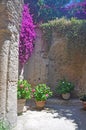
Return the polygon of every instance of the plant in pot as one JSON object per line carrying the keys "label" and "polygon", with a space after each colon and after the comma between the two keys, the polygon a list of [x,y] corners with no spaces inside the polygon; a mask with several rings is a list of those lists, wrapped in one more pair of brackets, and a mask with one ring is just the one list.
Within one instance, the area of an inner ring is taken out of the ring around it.
{"label": "plant in pot", "polygon": [[46,84],[38,84],[37,87],[36,85],[34,89],[32,89],[33,97],[35,100],[36,105],[37,109],[43,109],[45,105],[46,100],[51,96],[52,96],[52,91],[50,90],[50,86],[49,88]]}
{"label": "plant in pot", "polygon": [[83,109],[86,110],[86,94],[85,94],[81,96],[80,99],[82,101]]}
{"label": "plant in pot", "polygon": [[22,113],[23,112],[23,108],[25,104],[26,100],[31,98],[31,84],[28,83],[27,80],[18,80],[17,90],[17,94],[18,102],[17,101],[18,107],[18,113]]}
{"label": "plant in pot", "polygon": [[56,93],[61,95],[63,99],[68,100],[66,99],[70,99],[70,94],[73,89],[74,91],[74,84],[70,82],[65,79],[61,79],[63,80],[59,80],[58,85],[56,87]]}

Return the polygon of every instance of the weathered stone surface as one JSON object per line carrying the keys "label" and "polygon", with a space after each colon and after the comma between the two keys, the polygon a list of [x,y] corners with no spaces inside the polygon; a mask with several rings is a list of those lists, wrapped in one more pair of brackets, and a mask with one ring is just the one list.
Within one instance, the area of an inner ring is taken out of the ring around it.
{"label": "weathered stone surface", "polygon": [[[71,44],[66,41],[65,39],[57,37],[55,35],[54,36],[56,37],[53,37],[53,41],[54,41],[50,49],[49,56],[49,63],[50,61],[49,68],[49,73],[48,82],[52,88],[53,89],[55,90],[55,87],[60,79],[66,78],[68,80],[74,83],[75,87],[75,93],[76,95],[80,95],[82,93],[86,92],[86,88],[85,86],[86,82],[85,80],[86,76],[85,78],[86,71],[85,67],[86,61],[85,62],[86,56],[86,47],[82,45],[79,44],[81,43],[77,43],[76,45],[72,43]],[[55,39],[57,38],[57,40]]]}
{"label": "weathered stone surface", "polygon": [[72,94],[76,96],[86,92],[86,49],[85,45],[86,43],[83,45],[79,43],[75,44],[68,43],[66,39],[59,36],[54,32],[53,31],[51,44],[48,50],[47,47],[47,43],[43,40],[42,36],[42,32],[38,30],[37,31],[37,37],[35,43],[35,49],[33,54],[31,58],[29,60],[26,69],[27,72],[26,77],[28,80],[32,85],[37,84],[41,82],[42,83],[47,83],[55,93],[55,88],[59,80],[65,78],[70,81],[74,83],[75,87],[75,92]]}
{"label": "weathered stone surface", "polygon": [[[10,46],[10,50],[9,54],[10,52],[9,56],[10,55],[9,59],[9,63],[8,74],[8,80],[13,82],[16,81],[17,81],[18,77],[18,41],[16,42],[12,42],[15,44],[11,44]],[[14,56],[14,54],[15,54],[15,55]]]}
{"label": "weathered stone surface", "polygon": [[8,69],[7,71],[8,67],[8,62],[9,48],[9,43],[10,45],[9,41],[5,41],[0,49],[0,83],[1,93],[0,98],[1,96],[0,100],[1,98],[0,103],[1,107],[0,108],[0,114],[1,112],[3,116],[5,116],[6,110],[6,94],[7,80],[7,73]]}
{"label": "weathered stone surface", "polygon": [[18,72],[18,52],[19,34],[19,28],[21,20],[21,15],[23,0],[13,0],[15,1],[9,0],[2,0],[4,1],[0,1],[0,116],[1,116],[8,119],[8,120],[12,126],[15,126],[17,122],[17,90]]}
{"label": "weathered stone surface", "polygon": [[11,126],[16,126],[17,118],[17,89],[16,91],[17,82],[15,81],[16,82],[8,81],[7,95],[7,100],[6,113],[7,111],[6,117],[8,121],[9,119],[9,122],[13,125]]}
{"label": "weathered stone surface", "polygon": [[29,60],[29,61],[25,68],[25,78],[28,79],[28,80],[33,86],[39,83],[42,83],[47,82],[47,70],[48,72],[47,63],[48,63],[47,59],[44,59],[43,57],[43,53],[44,53],[42,49],[43,44],[42,35],[41,31],[39,30],[37,30],[37,37],[35,43],[36,41],[35,48],[35,49],[30,59]]}

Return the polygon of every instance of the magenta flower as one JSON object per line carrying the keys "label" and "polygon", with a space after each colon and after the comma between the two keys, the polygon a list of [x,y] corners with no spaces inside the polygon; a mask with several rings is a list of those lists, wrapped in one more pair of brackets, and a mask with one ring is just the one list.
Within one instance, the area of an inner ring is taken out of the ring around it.
{"label": "magenta flower", "polygon": [[30,14],[28,7],[29,6],[25,4],[23,7],[22,20],[20,32],[20,36],[19,47],[19,60],[21,65],[23,66],[27,61],[31,55],[33,51],[34,46],[33,42],[35,38],[35,29],[34,31],[35,27],[33,23],[32,16]]}
{"label": "magenta flower", "polygon": [[35,89],[32,89],[32,92],[35,92]]}
{"label": "magenta flower", "polygon": [[50,95],[46,94],[46,98],[47,97]]}
{"label": "magenta flower", "polygon": [[21,88],[25,87],[21,84],[20,87]]}

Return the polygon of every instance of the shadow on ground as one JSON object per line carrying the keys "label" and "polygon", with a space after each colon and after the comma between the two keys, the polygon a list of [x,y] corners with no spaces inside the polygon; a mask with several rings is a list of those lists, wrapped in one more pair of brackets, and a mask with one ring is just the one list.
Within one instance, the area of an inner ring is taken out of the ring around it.
{"label": "shadow on ground", "polygon": [[[53,114],[53,118],[57,119],[56,118],[60,119],[64,118],[65,120],[69,120],[76,125],[76,126],[75,130],[86,130],[86,111],[83,110],[80,102],[78,100],[78,102],[74,100],[75,101],[62,101],[58,100],[58,101],[53,99],[53,100],[50,99],[46,104],[45,110],[43,111],[47,111],[45,112]],[[36,110],[35,107],[34,101],[31,100],[30,102],[27,102],[27,105],[30,106],[32,112],[32,109],[33,111]],[[32,107],[33,105],[33,108]]]}
{"label": "shadow on ground", "polygon": [[[81,108],[82,107],[78,105],[77,107],[77,104],[73,106],[68,106],[70,105],[66,106],[68,105],[59,105],[55,104],[57,105],[53,104],[55,105],[49,104],[51,105],[47,104],[46,107],[47,109],[48,107],[48,111],[46,112],[49,112],[53,114],[54,114],[56,115],[52,117],[55,118],[65,118],[65,120],[68,119],[72,121],[72,122],[76,124],[77,127],[76,130],[86,130],[86,111],[85,111]],[[56,113],[58,114],[55,114]]]}

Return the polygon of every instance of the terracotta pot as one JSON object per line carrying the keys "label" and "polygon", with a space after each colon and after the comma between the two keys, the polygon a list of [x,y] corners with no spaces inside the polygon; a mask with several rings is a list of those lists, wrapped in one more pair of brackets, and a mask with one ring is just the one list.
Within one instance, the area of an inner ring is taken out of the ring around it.
{"label": "terracotta pot", "polygon": [[45,102],[47,101],[35,101],[36,105],[36,108],[39,109],[43,109],[45,105]]}
{"label": "terracotta pot", "polygon": [[62,98],[66,100],[70,99],[70,93],[64,93],[66,94],[62,94]]}
{"label": "terracotta pot", "polygon": [[86,101],[82,101],[83,109],[86,110]]}
{"label": "terracotta pot", "polygon": [[17,112],[18,114],[22,113],[25,105],[26,99],[18,99],[17,102]]}

